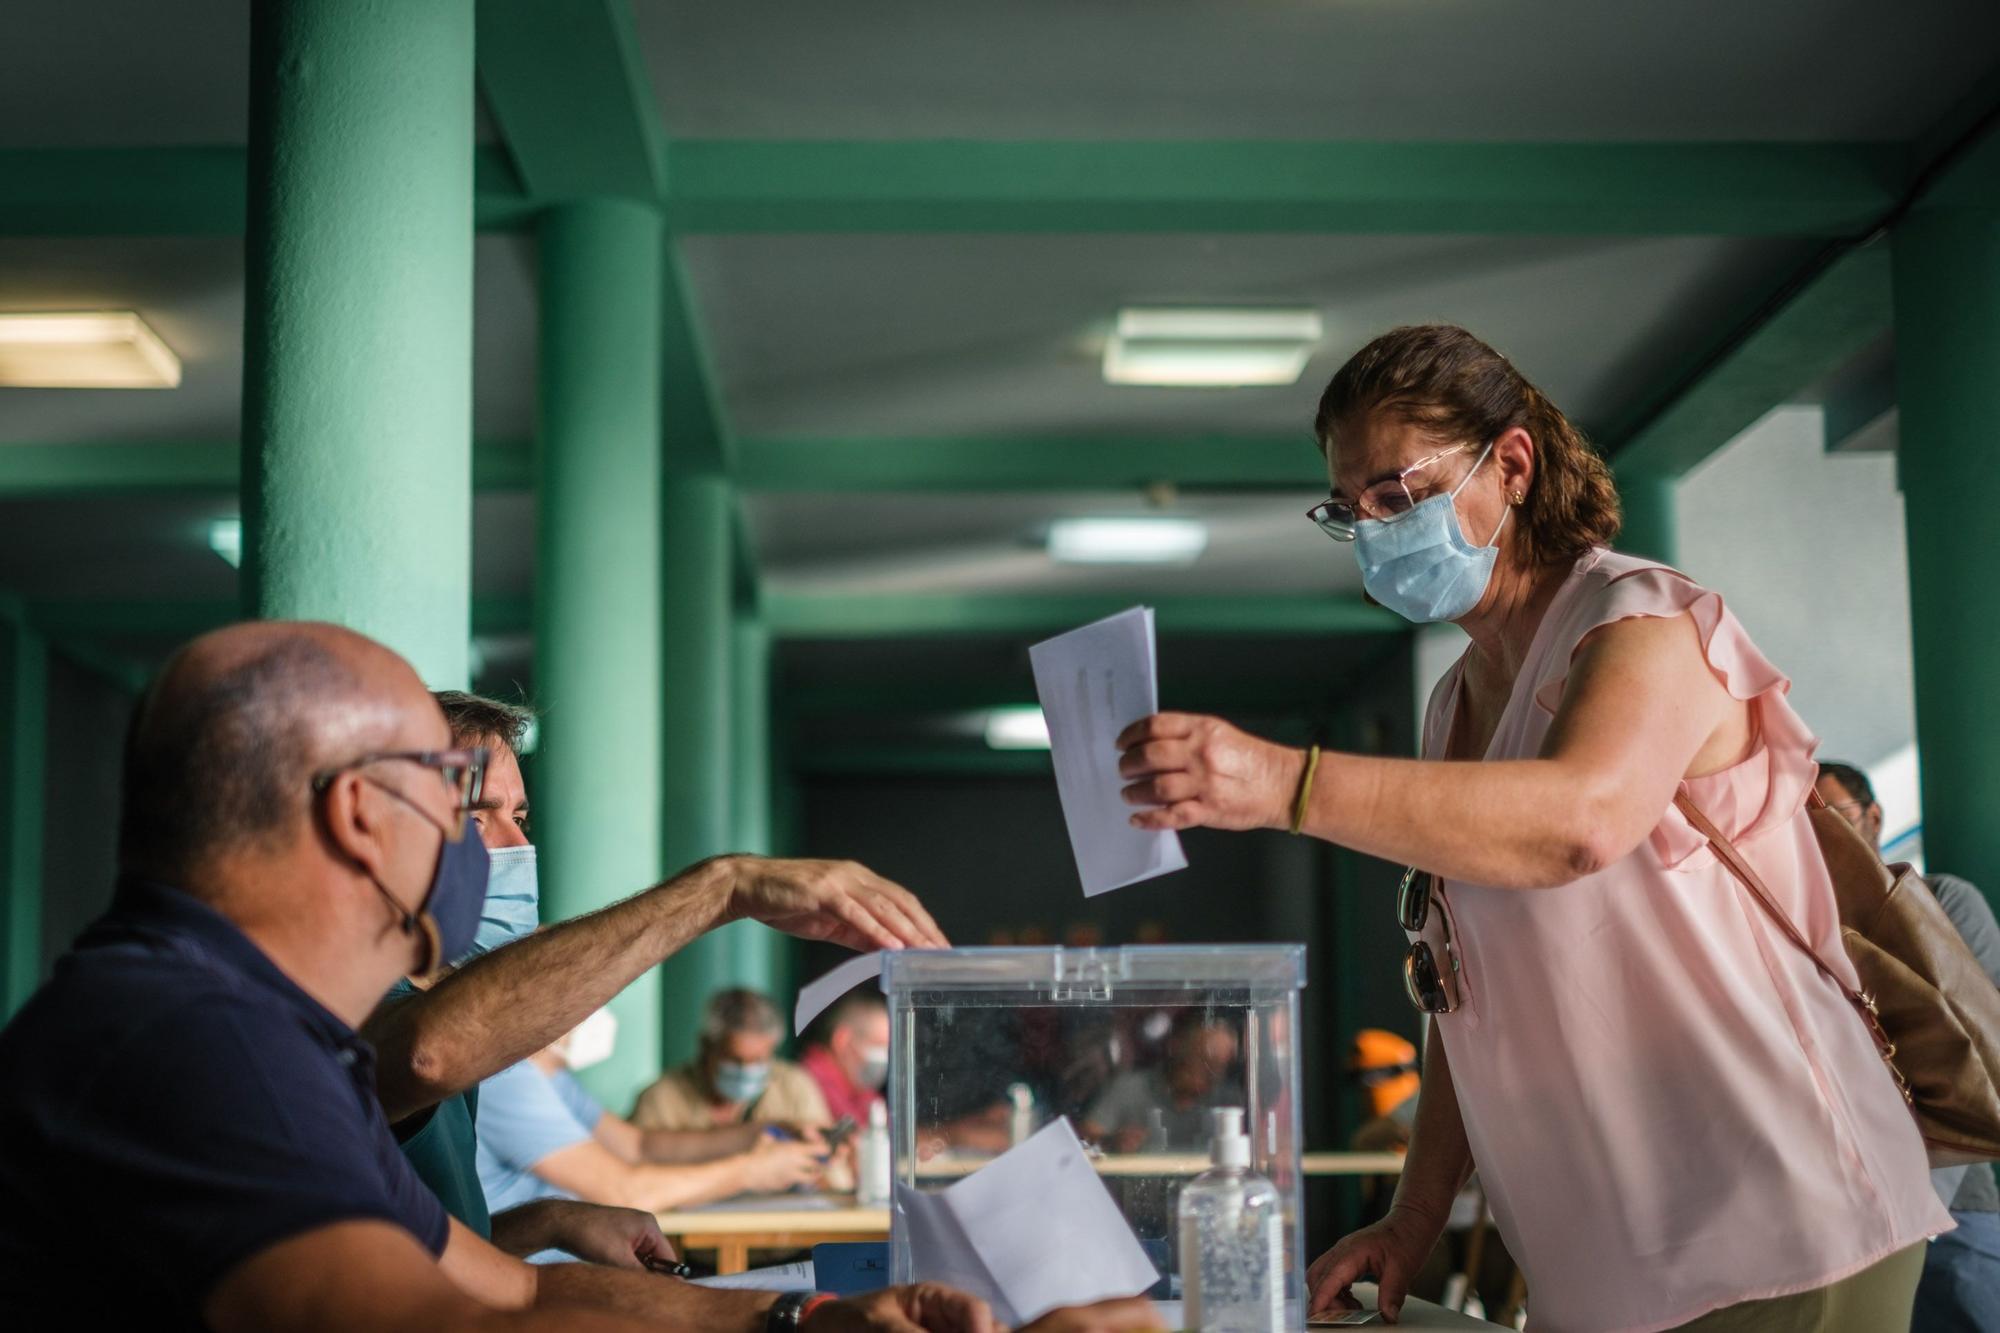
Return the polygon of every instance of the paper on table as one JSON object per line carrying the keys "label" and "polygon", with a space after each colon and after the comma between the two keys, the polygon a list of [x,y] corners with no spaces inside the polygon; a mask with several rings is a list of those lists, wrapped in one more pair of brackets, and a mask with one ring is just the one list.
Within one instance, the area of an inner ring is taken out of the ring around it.
{"label": "paper on table", "polygon": [[750,1270],[740,1273],[692,1279],[695,1285],[719,1289],[739,1289],[780,1292],[795,1291],[811,1291],[816,1289],[815,1265],[809,1260]]}
{"label": "paper on table", "polygon": [[856,986],[869,979],[880,977],[881,955],[878,951],[859,955],[844,962],[802,988],[795,1005],[795,1034],[801,1034],[814,1018]]}
{"label": "paper on table", "polygon": [[1187,866],[1177,833],[1138,829],[1128,823],[1135,809],[1124,802],[1115,739],[1128,725],[1158,711],[1154,615],[1150,607],[1137,607],[1031,646],[1030,655],[1039,699],[1048,726],[1059,795],[1085,894],[1091,897]]}
{"label": "paper on table", "polygon": [[1159,1276],[1091,1164],[1067,1118],[1059,1119],[974,1173],[943,1190],[928,1194],[898,1183],[896,1194],[902,1222],[908,1229],[913,1279],[947,1282],[987,1299],[1001,1323],[1019,1326],[1058,1306],[1133,1295],[1154,1286]]}

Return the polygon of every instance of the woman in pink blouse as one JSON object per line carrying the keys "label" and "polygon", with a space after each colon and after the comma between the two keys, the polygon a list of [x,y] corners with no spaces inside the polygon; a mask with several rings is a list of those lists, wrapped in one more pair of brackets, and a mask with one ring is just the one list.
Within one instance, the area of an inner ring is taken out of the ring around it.
{"label": "woman in pink blouse", "polygon": [[1413,621],[1456,621],[1473,642],[1431,697],[1419,760],[1298,751],[1249,736],[1217,718],[1167,713],[1139,722],[1120,739],[1138,827],[1290,828],[1414,868],[1394,909],[1410,940],[1404,971],[1412,999],[1431,1021],[1416,1128],[1391,1214],[1322,1255],[1308,1275],[1315,1309],[1372,1274],[1390,1314],[1440,1235],[1452,1199],[1476,1164],[1501,1234],[1527,1275],[1532,1328],[1583,1331],[1790,1327],[1875,1333],[1906,1329],[1926,1237],[1952,1226],[1930,1187],[1917,1127],[1859,1015],[1727,872],[1673,804],[1685,792],[1753,863],[1824,958],[1845,967],[1831,885],[1804,812],[1817,741],[1786,702],[1787,678],[1761,655],[1719,596],[1672,570],[1608,550],[1620,520],[1608,468],[1554,405],[1491,348],[1459,328],[1432,326],[1391,331],[1354,356],[1326,388],[1316,422],[1333,492],[1311,515],[1336,541],[1352,542],[1370,595]]}

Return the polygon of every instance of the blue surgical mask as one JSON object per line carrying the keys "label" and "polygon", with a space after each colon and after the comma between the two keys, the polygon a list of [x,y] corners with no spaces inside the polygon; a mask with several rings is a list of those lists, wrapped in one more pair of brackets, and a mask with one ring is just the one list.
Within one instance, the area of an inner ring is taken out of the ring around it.
{"label": "blue surgical mask", "polygon": [[744,1103],[752,1101],[762,1095],[768,1085],[770,1074],[769,1062],[746,1063],[719,1061],[712,1077],[716,1092],[727,1103]]}
{"label": "blue surgical mask", "polygon": [[1487,589],[1497,558],[1496,540],[1506,521],[1506,512],[1487,545],[1473,548],[1465,539],[1456,512],[1455,499],[1491,451],[1490,443],[1459,486],[1449,493],[1432,496],[1392,519],[1363,519],[1355,525],[1355,550],[1366,590],[1373,599],[1413,623],[1453,621],[1473,610]]}
{"label": "blue surgical mask", "polygon": [[539,925],[538,879],[536,848],[531,844],[489,851],[490,869],[485,899],[472,945],[462,962],[486,953],[531,934]]}

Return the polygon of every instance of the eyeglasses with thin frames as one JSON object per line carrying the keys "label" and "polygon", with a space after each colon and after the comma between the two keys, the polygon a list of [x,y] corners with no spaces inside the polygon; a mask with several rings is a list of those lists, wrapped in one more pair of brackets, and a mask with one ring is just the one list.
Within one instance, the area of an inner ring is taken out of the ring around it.
{"label": "eyeglasses with thin frames", "polygon": [[[470,811],[482,794],[485,769],[490,756],[485,746],[437,751],[398,751],[372,752],[314,774],[310,782],[315,793],[325,791],[339,774],[378,763],[395,762],[413,763],[437,772],[454,802],[452,823],[447,827],[448,836],[455,841],[464,836]],[[408,803],[407,795],[377,781],[378,786]]]}
{"label": "eyeglasses with thin frames", "polygon": [[[1414,1007],[1427,1014],[1451,1013],[1460,1006],[1458,980],[1462,965],[1451,938],[1448,916],[1441,911],[1439,915],[1446,966],[1441,969],[1435,952],[1427,940],[1412,942],[1404,959],[1403,976],[1406,994]],[[1428,923],[1432,901],[1438,892],[1435,878],[1412,867],[1406,870],[1398,889],[1398,923],[1407,933],[1420,933]]]}
{"label": "eyeglasses with thin frames", "polygon": [[1409,490],[1408,479],[1446,458],[1482,447],[1472,443],[1463,443],[1437,452],[1368,487],[1357,500],[1350,502],[1335,495],[1313,506],[1306,515],[1333,540],[1348,542],[1355,540],[1357,522],[1364,518],[1383,520],[1395,518],[1414,507],[1419,498]]}

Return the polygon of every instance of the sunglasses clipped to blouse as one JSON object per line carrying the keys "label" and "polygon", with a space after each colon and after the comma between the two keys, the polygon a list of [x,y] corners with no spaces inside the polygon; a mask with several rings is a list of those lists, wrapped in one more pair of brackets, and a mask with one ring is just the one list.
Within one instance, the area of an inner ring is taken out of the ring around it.
{"label": "sunglasses clipped to blouse", "polygon": [[[1439,1014],[1455,1012],[1460,1003],[1458,981],[1461,965],[1450,935],[1449,918],[1440,907],[1439,920],[1446,966],[1441,968],[1435,951],[1426,939],[1412,942],[1404,959],[1403,978],[1407,996],[1415,1008],[1424,1013]],[[1397,904],[1399,925],[1410,934],[1422,933],[1429,921],[1433,900],[1441,897],[1436,878],[1413,867],[1407,869],[1399,885]]]}

